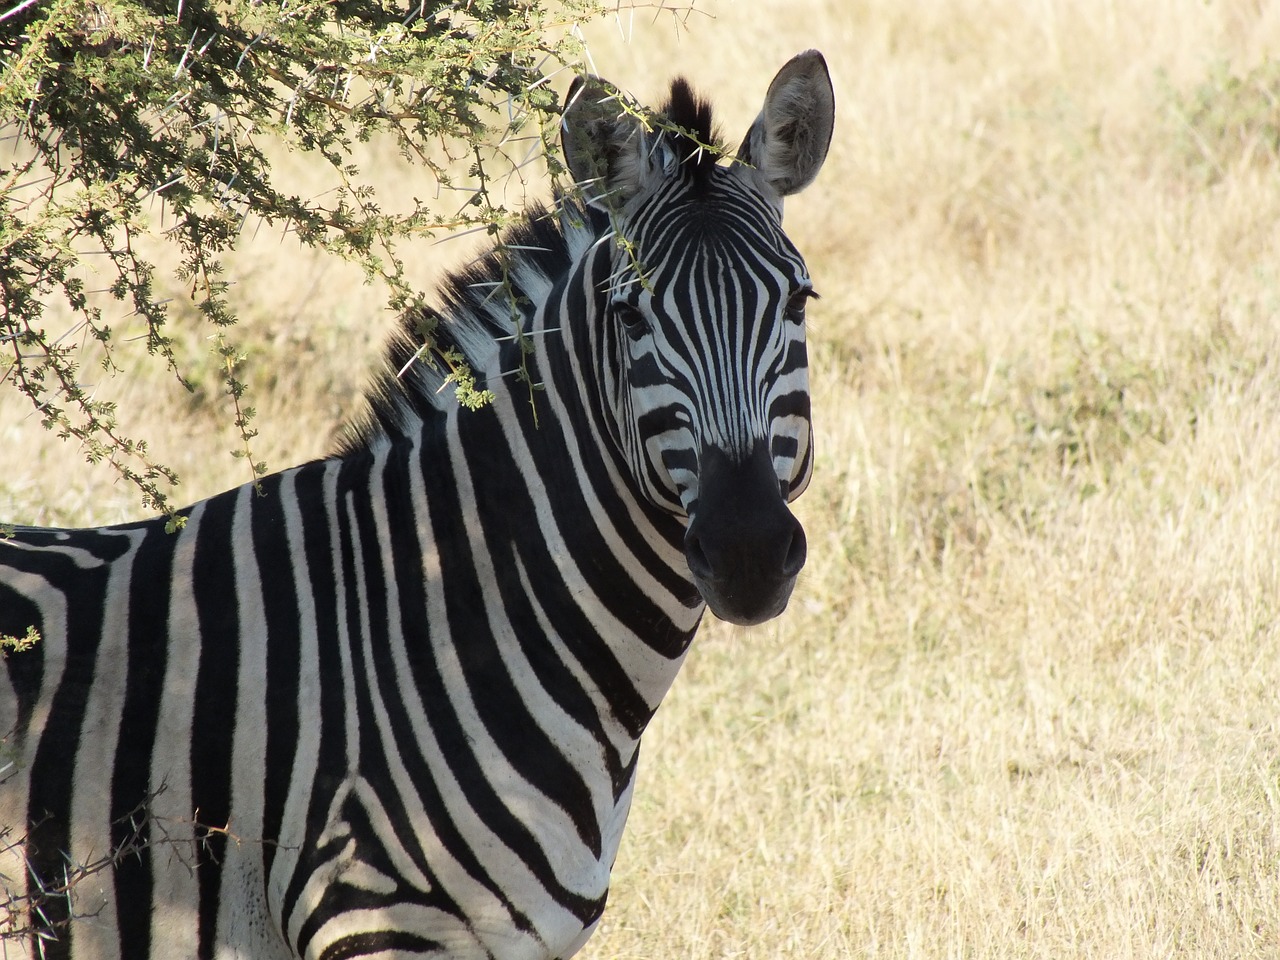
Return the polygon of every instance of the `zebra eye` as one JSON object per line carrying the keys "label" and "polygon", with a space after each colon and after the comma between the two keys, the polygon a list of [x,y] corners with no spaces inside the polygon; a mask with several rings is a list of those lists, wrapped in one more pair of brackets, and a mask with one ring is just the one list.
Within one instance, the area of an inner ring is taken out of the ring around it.
{"label": "zebra eye", "polygon": [[810,288],[806,287],[795,292],[788,301],[785,312],[787,317],[794,322],[803,324],[805,320],[806,305],[809,299],[815,299],[819,296]]}
{"label": "zebra eye", "polygon": [[614,301],[611,306],[613,315],[622,326],[627,335],[633,340],[637,340],[651,332],[651,326],[649,320],[641,310],[633,305],[624,301]]}

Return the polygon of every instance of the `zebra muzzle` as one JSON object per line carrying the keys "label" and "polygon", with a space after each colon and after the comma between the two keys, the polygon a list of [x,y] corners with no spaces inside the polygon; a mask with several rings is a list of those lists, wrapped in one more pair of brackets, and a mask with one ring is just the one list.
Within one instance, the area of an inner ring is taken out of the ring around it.
{"label": "zebra muzzle", "polygon": [[805,533],[783,499],[766,443],[758,442],[746,458],[735,462],[719,448],[705,448],[700,458],[699,494],[684,541],[685,556],[698,591],[718,618],[740,625],[759,624],[784,611],[806,557]]}

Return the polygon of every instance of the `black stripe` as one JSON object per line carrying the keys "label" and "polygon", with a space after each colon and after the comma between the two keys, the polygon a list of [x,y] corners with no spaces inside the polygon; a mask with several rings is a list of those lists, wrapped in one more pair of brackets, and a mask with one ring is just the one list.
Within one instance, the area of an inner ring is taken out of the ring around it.
{"label": "black stripe", "polygon": [[331,945],[322,952],[317,960],[346,960],[384,952],[403,951],[406,955],[419,954],[426,956],[433,954],[445,955],[446,946],[438,941],[401,931],[362,933],[342,938]]}
{"label": "black stripe", "polygon": [[[298,572],[287,538],[282,476],[278,475],[262,480],[262,495],[254,497],[251,504],[253,547],[264,586],[263,595],[266,630],[266,705],[267,715],[262,839],[263,843],[264,877],[270,877],[291,780],[300,731],[298,702],[301,653],[299,630],[300,616],[295,578]],[[304,469],[312,473],[321,471],[317,464]]]}
{"label": "black stripe", "polygon": [[[206,502],[197,532],[192,572],[192,589],[199,627],[200,647],[192,720],[192,740],[190,754],[191,793],[198,863],[198,958],[211,960],[214,954],[222,868],[226,848],[232,789],[232,755],[237,711],[240,638],[232,533],[239,490],[232,490]],[[173,637],[171,643],[193,643],[191,638]]]}
{"label": "black stripe", "polygon": [[[39,880],[29,880],[27,892],[37,894],[40,888],[60,885],[71,845],[71,815],[77,751],[81,743],[87,698],[93,684],[95,661],[102,636],[105,594],[109,571],[105,568],[82,570],[73,567],[76,600],[67,607],[67,661],[51,701],[31,766],[27,819],[28,833],[27,860],[30,873]],[[71,916],[66,899],[54,897],[45,901],[40,915],[31,917],[33,924],[54,932],[56,939],[43,941],[45,960],[61,960],[70,956],[75,930],[66,926]],[[71,563],[63,557],[52,557],[52,567]],[[94,543],[96,534],[84,538]]]}
{"label": "black stripe", "polygon": [[781,457],[794,458],[799,448],[799,444],[797,439],[793,437],[779,436],[774,436],[771,441],[770,454],[771,458],[776,459]]}
{"label": "black stripe", "polygon": [[[148,805],[152,796],[151,769],[168,655],[168,622],[174,552],[182,534],[166,534],[162,522],[155,522],[140,545],[130,573],[127,678],[111,781],[111,831],[113,851],[133,842],[144,845],[153,840]],[[154,881],[151,856],[143,855],[123,858],[115,871],[116,913],[122,957],[144,957],[150,955],[150,912],[139,905],[152,903]]]}
{"label": "black stripe", "polygon": [[797,390],[782,394],[775,395],[771,400],[769,407],[769,415],[771,419],[786,417],[799,417],[807,420],[810,415],[810,396],[807,392]]}
{"label": "black stripe", "polygon": [[[12,731],[0,730],[0,738],[13,734],[13,744],[20,748],[25,740],[35,705],[38,701],[43,683],[45,644],[38,643],[24,652],[10,652],[0,657],[5,667],[9,683],[16,701],[16,728]],[[23,637],[32,626],[45,637],[46,629],[37,606],[6,585],[0,582],[0,635]],[[4,542],[0,539],[0,550]]]}

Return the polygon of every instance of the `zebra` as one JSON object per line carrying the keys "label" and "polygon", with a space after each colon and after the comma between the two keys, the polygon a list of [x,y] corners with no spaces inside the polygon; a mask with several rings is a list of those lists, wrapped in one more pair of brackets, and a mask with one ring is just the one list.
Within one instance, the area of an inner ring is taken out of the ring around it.
{"label": "zebra", "polygon": [[[0,542],[0,634],[40,633],[32,649],[7,654],[0,686],[0,880],[26,936],[0,943],[0,955],[52,958],[554,958],[574,955],[598,925],[633,793],[640,737],[674,678],[706,610],[731,623],[756,624],[782,613],[806,556],[805,533],[787,505],[806,488],[814,463],[805,337],[805,303],[816,294],[801,255],[781,229],[783,201],[815,180],[833,136],[834,94],[824,57],[810,49],[782,66],[734,158],[714,151],[711,107],[678,79],[656,125],[623,105],[614,88],[594,76],[574,80],[561,115],[562,152],[576,188],[529,212],[494,250],[441,284],[439,309],[405,318],[367,395],[367,408],[331,455],[189,506],[176,533],[161,518],[92,529],[12,528]],[[473,412],[441,399],[448,372],[414,360],[422,321],[474,368],[493,401]],[[526,356],[514,324],[538,347]],[[530,380],[505,376],[524,360]]]}

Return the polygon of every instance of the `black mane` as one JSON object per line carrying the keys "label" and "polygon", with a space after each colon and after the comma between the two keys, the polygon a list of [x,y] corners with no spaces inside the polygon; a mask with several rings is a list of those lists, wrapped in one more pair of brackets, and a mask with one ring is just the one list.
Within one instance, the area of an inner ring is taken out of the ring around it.
{"label": "black mane", "polygon": [[678,78],[673,82],[669,99],[658,111],[678,131],[669,130],[664,133],[676,151],[677,158],[685,168],[699,190],[707,185],[722,153],[718,135],[713,126],[712,108],[709,102],[697,96],[684,78]]}
{"label": "black mane", "polygon": [[[504,262],[497,249],[487,252],[469,266],[449,274],[436,288],[437,307],[420,304],[403,312],[390,335],[382,364],[364,392],[366,411],[349,421],[333,451],[334,456],[346,456],[368,449],[382,439],[411,436],[453,403],[454,387],[445,382],[446,371],[440,361],[417,357],[427,327],[437,352],[454,351],[465,358],[476,378],[476,390],[483,390],[493,357],[510,353],[512,362],[518,362],[518,348],[512,341],[511,300],[497,291],[504,278]],[[532,205],[522,220],[503,233],[502,244],[507,248],[506,281],[521,310],[526,330],[540,297],[525,287],[527,282],[546,282],[568,271],[573,259],[568,233],[583,231],[597,233],[605,227],[593,213],[562,197],[553,211],[540,204]]]}

